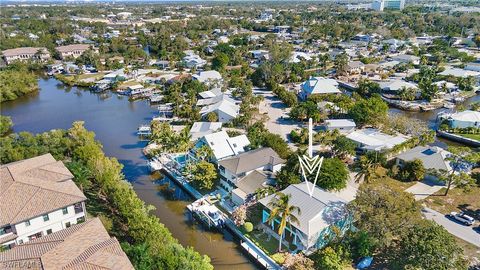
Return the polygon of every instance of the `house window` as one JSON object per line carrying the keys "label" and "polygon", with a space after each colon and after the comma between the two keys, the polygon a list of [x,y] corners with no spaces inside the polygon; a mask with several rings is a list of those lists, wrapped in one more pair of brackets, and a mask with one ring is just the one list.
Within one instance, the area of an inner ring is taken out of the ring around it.
{"label": "house window", "polygon": [[69,214],[68,213],[68,208],[66,207],[61,209],[63,210],[62,211],[63,215]]}
{"label": "house window", "polygon": [[49,215],[47,214],[42,216],[44,217],[43,218],[44,222],[49,221]]}
{"label": "house window", "polygon": [[48,235],[52,233],[52,229],[49,229],[46,231],[47,235]]}
{"label": "house window", "polygon": [[76,203],[74,206],[75,214],[82,213],[83,211],[82,203]]}
{"label": "house window", "polygon": [[70,222],[66,222],[65,224],[66,228],[67,228],[71,227],[71,223]]}
{"label": "house window", "polygon": [[219,170],[222,172],[225,172],[225,168],[223,166],[219,166]]}
{"label": "house window", "polygon": [[27,227],[31,225],[30,222],[30,220],[26,220],[28,221],[25,221],[25,226],[27,226]]}
{"label": "house window", "polygon": [[77,225],[79,223],[83,223],[85,221],[85,217],[80,217],[78,218],[77,219]]}
{"label": "house window", "polygon": [[19,244],[23,244],[23,240],[19,240],[18,242]]}

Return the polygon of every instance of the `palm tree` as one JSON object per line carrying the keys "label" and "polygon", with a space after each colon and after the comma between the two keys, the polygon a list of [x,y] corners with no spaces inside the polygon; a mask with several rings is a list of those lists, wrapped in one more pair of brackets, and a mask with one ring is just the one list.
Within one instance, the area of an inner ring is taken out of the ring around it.
{"label": "palm tree", "polygon": [[358,183],[363,178],[365,182],[369,182],[376,174],[377,170],[386,160],[385,153],[380,153],[376,152],[368,152],[358,160],[357,167],[359,170],[355,176],[355,181]]}
{"label": "palm tree", "polygon": [[298,225],[299,225],[299,219],[293,214],[296,213],[301,216],[301,210],[296,206],[290,205],[289,203],[291,196],[280,192],[278,192],[273,199],[269,202],[267,206],[271,208],[271,212],[267,222],[272,222],[276,217],[281,218],[278,230],[278,234],[280,235],[279,242],[279,246],[278,251],[281,252],[281,247],[283,236],[287,223],[290,223],[290,228],[292,221]]}

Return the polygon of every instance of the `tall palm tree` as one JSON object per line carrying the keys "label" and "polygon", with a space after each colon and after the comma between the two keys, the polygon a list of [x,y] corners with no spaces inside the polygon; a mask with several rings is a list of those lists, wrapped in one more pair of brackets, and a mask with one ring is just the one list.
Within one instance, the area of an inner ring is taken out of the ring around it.
{"label": "tall palm tree", "polygon": [[295,223],[299,226],[299,221],[295,214],[301,215],[301,210],[296,206],[290,205],[289,200],[290,202],[291,195],[283,194],[285,193],[278,192],[272,200],[267,204],[271,208],[271,212],[267,222],[271,222],[277,217],[281,219],[278,230],[278,234],[280,235],[279,242],[279,246],[278,251],[281,252],[281,246],[284,232],[286,227],[289,222],[291,227],[291,222]]}

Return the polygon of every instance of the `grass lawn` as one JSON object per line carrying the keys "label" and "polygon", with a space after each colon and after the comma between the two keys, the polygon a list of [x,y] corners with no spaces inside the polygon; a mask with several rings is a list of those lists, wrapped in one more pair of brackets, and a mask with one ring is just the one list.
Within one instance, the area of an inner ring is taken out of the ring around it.
{"label": "grass lawn", "polygon": [[[260,248],[268,255],[270,256],[278,252],[278,247],[279,243],[277,239],[272,236],[269,237],[268,235],[262,232],[257,230],[253,230],[253,231],[244,235],[248,238],[253,242]],[[288,246],[282,245],[282,249],[283,251],[288,250]]]}
{"label": "grass lawn", "polygon": [[464,134],[456,133],[456,135],[459,135],[466,138],[473,139],[479,141],[480,141],[480,134]]}
{"label": "grass lawn", "polygon": [[458,246],[459,246],[464,250],[464,254],[469,258],[474,258],[472,257],[480,258],[480,248],[468,242],[467,242],[462,239],[455,237],[454,237],[456,241]]}
{"label": "grass lawn", "polygon": [[121,83],[118,87],[120,89],[125,89],[129,87],[130,86],[141,84],[138,81],[134,80],[128,80],[130,81],[125,81]]}
{"label": "grass lawn", "polygon": [[427,206],[441,213],[446,214],[453,211],[457,211],[461,210],[472,216],[478,220],[480,217],[480,201],[479,197],[480,191],[480,187],[474,187],[469,191],[465,191],[461,188],[455,188],[450,190],[447,196],[443,196],[445,189],[442,189],[436,193],[426,198],[425,202]]}
{"label": "grass lawn", "polygon": [[392,178],[387,175],[387,169],[382,167],[380,167],[377,171],[377,177],[371,181],[373,182],[369,183],[373,185],[381,184],[385,184],[389,186],[390,187],[400,190],[404,190],[414,185],[417,182],[403,182]]}

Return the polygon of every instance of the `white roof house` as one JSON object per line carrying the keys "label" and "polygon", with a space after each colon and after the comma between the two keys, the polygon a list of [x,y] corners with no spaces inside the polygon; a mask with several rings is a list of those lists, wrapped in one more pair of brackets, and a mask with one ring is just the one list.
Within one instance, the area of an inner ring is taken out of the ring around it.
{"label": "white roof house", "polygon": [[418,89],[417,85],[416,84],[405,81],[404,80],[396,79],[397,80],[392,80],[388,82],[382,83],[380,83],[380,85],[383,91],[390,92],[395,92],[400,91],[403,87],[408,88]]}
{"label": "white roof house", "polygon": [[202,71],[197,74],[194,74],[192,77],[193,79],[198,80],[198,81],[207,85],[211,85],[216,83],[220,83],[222,81],[222,77],[220,73],[218,71],[212,70],[208,70],[210,71]]}
{"label": "white roof house", "polygon": [[251,144],[246,135],[240,135],[232,138],[228,135],[226,131],[220,131],[203,136],[197,143],[195,148],[199,148],[203,145],[207,145],[211,149],[213,153],[213,161],[216,162],[227,157],[233,156],[246,151],[244,148]]}
{"label": "white roof house", "polygon": [[199,96],[203,99],[212,98],[218,96],[222,94],[222,92],[220,88],[213,88],[213,89],[205,91],[199,93]]}
{"label": "white roof house", "polygon": [[466,110],[464,111],[455,113],[449,116],[448,120],[450,121],[450,124],[452,128],[460,128],[475,127],[480,128],[480,112],[471,110]]}
{"label": "white roof house", "polygon": [[439,73],[439,75],[447,76],[462,77],[464,78],[469,76],[478,77],[480,76],[480,72],[469,70],[462,69],[458,68],[451,68],[447,67],[443,72]]}
{"label": "white roof house", "polygon": [[[287,227],[287,233],[292,233],[294,238],[293,243],[305,249],[314,248],[319,248],[326,244],[324,239],[329,233],[328,227],[332,225],[342,226],[348,215],[345,209],[346,201],[327,191],[315,186],[311,197],[306,182],[298,184],[294,184],[281,191],[284,194],[291,196],[289,203],[300,208],[301,214],[296,214],[300,224],[294,223]],[[276,194],[272,194],[259,201],[267,210],[269,202],[273,200]],[[269,214],[265,209],[262,216],[262,222],[266,222]]]}
{"label": "white roof house", "polygon": [[357,130],[349,133],[346,137],[357,143],[358,147],[364,150],[369,150],[380,151],[384,149],[390,149],[397,145],[401,144],[409,139],[409,137],[402,134],[399,134],[394,136],[383,133],[377,129],[371,128],[367,128],[365,129]]}
{"label": "white roof house", "polygon": [[313,94],[333,94],[342,93],[338,87],[339,83],[335,80],[322,77],[312,77],[300,85],[302,86],[299,95],[300,98],[305,100],[309,96]]}
{"label": "white roof house", "polygon": [[218,116],[218,121],[221,122],[225,123],[230,121],[238,116],[240,110],[240,106],[232,102],[227,99],[222,99],[222,100],[216,103],[202,107],[199,113],[203,116],[202,117],[207,115],[207,114],[211,112],[215,112]]}
{"label": "white roof house", "polygon": [[191,140],[191,141],[195,141],[200,138],[204,136],[212,133],[221,129],[223,123],[219,122],[194,122],[190,130]]}
{"label": "white roof house", "polygon": [[304,60],[308,61],[312,59],[311,55],[307,53],[303,52],[294,51],[291,56],[290,58],[290,62],[293,63],[298,63]]}
{"label": "white roof house", "polygon": [[189,52],[183,59],[183,64],[188,68],[197,68],[205,66],[207,63],[207,61],[203,59],[199,56],[196,54],[192,52]]}
{"label": "white roof house", "polygon": [[353,130],[357,127],[356,126],[355,122],[351,119],[328,119],[330,120],[325,120],[325,126],[326,130],[332,130],[336,129],[340,131],[341,132],[348,132]]}

